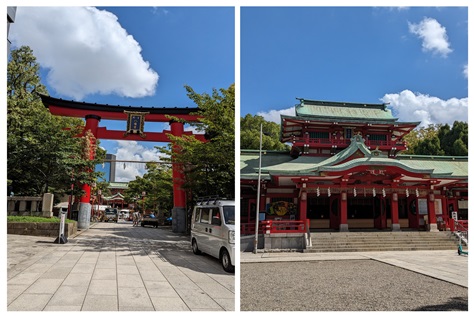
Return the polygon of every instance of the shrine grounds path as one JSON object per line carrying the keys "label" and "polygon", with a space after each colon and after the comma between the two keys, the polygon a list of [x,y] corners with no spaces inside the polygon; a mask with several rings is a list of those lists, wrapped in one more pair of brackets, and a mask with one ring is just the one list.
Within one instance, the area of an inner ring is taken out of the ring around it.
{"label": "shrine grounds path", "polygon": [[233,311],[235,307],[235,275],[224,272],[218,260],[206,255],[193,255],[188,236],[172,233],[170,228],[133,227],[131,222],[121,222],[117,223],[93,223],[89,229],[81,232],[65,244],[54,244],[54,238],[17,235],[8,235],[7,253],[7,311]]}
{"label": "shrine grounds path", "polygon": [[350,253],[295,254],[287,253],[254,254],[250,253],[241,253],[241,268],[240,311],[468,311],[468,256],[460,256],[454,251],[429,251]]}

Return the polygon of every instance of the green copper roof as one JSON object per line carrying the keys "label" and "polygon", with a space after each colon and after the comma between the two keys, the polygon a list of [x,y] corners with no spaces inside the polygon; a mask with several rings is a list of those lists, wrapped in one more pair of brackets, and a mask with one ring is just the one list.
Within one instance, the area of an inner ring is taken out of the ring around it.
{"label": "green copper roof", "polygon": [[[355,136],[352,140],[351,145],[344,150],[330,157],[325,157],[301,156],[295,159],[291,159],[288,152],[270,152],[262,156],[262,171],[263,179],[269,179],[271,175],[315,175],[322,171],[344,171],[360,165],[375,166],[395,166],[410,172],[427,174],[431,174],[436,177],[450,178],[455,177],[468,177],[468,161],[467,157],[412,156],[399,156],[396,158],[390,158],[377,151],[371,151],[365,146],[363,138]],[[241,152],[241,179],[256,179],[258,175],[258,151]],[[346,160],[359,151],[357,158]]]}
{"label": "green copper roof", "polygon": [[332,119],[359,119],[385,121],[395,121],[398,119],[393,117],[391,111],[387,108],[385,104],[374,104],[352,103],[337,102],[317,101],[300,99],[300,104],[296,106],[296,116],[305,117],[331,118]]}

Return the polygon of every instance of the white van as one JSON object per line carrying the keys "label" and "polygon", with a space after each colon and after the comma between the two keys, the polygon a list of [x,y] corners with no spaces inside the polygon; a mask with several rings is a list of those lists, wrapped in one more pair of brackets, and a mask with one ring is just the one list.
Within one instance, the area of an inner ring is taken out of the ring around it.
{"label": "white van", "polygon": [[193,253],[197,255],[203,252],[219,259],[225,272],[233,272],[235,264],[235,202],[227,200],[214,199],[199,202],[194,208],[191,226],[191,241]]}

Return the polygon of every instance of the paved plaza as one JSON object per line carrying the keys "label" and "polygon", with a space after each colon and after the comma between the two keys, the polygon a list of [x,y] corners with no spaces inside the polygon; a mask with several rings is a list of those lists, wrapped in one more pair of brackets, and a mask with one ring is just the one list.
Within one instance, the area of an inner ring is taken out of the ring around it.
{"label": "paved plaza", "polygon": [[30,236],[8,235],[7,304],[7,311],[233,311],[235,307],[235,275],[224,272],[218,260],[206,255],[197,256],[192,253],[189,237],[172,233],[170,228],[133,227],[131,221],[117,223],[95,223],[87,230],[82,231],[66,244],[54,244],[54,238]]}
{"label": "paved plaza", "polygon": [[241,283],[240,310],[245,311],[468,311],[468,256],[458,256],[456,249],[440,251],[404,251],[382,252],[334,253],[241,253]]}

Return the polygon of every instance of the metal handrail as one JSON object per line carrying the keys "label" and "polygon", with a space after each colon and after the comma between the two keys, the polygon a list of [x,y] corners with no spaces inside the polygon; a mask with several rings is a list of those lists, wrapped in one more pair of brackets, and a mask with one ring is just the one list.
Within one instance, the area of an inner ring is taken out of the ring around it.
{"label": "metal handrail", "polygon": [[463,242],[467,245],[468,245],[468,231],[467,227],[464,227],[459,221],[455,221],[455,230],[457,233],[458,238],[460,243]]}

